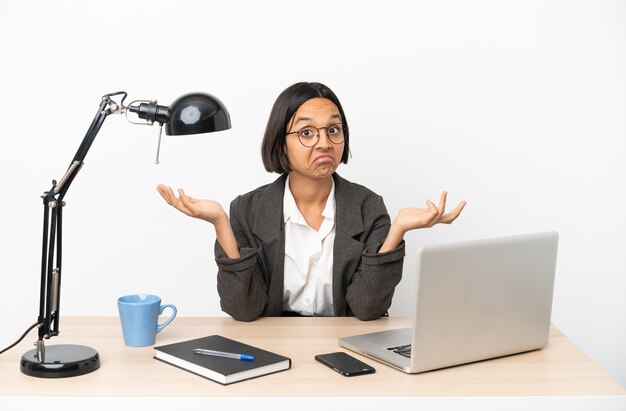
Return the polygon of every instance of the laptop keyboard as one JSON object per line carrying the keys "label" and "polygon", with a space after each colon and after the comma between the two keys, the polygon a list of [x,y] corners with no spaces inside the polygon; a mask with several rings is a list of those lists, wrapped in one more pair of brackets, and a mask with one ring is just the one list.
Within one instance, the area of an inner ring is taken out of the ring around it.
{"label": "laptop keyboard", "polygon": [[407,358],[411,358],[411,344],[404,344],[406,345],[402,345],[393,347],[388,347],[387,350],[392,351]]}

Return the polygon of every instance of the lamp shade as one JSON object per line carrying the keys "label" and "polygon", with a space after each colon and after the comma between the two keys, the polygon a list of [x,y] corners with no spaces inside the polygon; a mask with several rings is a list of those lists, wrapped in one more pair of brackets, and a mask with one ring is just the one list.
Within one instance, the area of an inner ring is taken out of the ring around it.
{"label": "lamp shade", "polygon": [[165,125],[165,130],[167,135],[183,135],[203,133],[226,130],[231,128],[230,116],[226,108],[220,100],[214,96],[204,93],[189,93],[180,97],[169,106],[169,119]]}

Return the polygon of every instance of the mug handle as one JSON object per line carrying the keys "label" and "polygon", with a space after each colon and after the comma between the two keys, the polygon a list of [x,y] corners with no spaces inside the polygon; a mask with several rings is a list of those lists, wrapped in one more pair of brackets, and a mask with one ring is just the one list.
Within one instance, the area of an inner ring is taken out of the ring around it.
{"label": "mug handle", "polygon": [[172,304],[167,303],[169,304],[165,304],[161,305],[160,310],[160,314],[162,314],[165,308],[171,308],[173,312],[171,316],[162,324],[158,324],[157,327],[157,333],[158,333],[173,321],[174,318],[176,317],[177,311],[176,307]]}

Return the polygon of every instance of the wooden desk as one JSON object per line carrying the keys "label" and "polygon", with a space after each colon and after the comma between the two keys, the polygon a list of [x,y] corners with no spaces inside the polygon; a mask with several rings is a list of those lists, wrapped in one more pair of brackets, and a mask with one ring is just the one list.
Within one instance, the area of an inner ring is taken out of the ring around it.
{"label": "wooden desk", "polygon": [[341,350],[337,342],[337,337],[408,326],[409,318],[387,318],[364,323],[354,318],[263,318],[250,323],[237,322],[229,318],[178,318],[157,336],[157,345],[165,344],[214,334],[218,334],[285,355],[293,359],[291,370],[227,386],[223,386],[153,359],[153,347],[132,348],[124,346],[119,319],[115,317],[76,318],[64,317],[60,336],[49,340],[48,344],[67,343],[89,345],[100,352],[102,368],[90,374],[66,379],[41,379],[23,375],[19,370],[19,361],[23,353],[30,350],[36,334],[32,333],[19,345],[0,357],[0,396],[21,397],[90,396],[107,397],[383,397],[460,396],[464,397],[541,396],[597,397],[610,396],[626,397],[626,391],[608,376],[556,328],[552,327],[549,345],[542,350],[414,375],[408,375],[357,354],[350,353],[377,368],[375,374],[349,378],[342,376],[314,361],[315,354]]}

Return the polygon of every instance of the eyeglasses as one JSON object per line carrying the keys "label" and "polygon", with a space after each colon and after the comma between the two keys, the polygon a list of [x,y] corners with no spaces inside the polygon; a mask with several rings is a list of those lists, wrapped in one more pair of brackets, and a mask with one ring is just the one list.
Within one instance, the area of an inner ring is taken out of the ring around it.
{"label": "eyeglasses", "polygon": [[341,124],[333,124],[326,127],[321,127],[317,128],[312,126],[307,126],[302,128],[298,131],[288,132],[287,135],[296,133],[301,144],[306,147],[312,147],[316,145],[319,140],[320,130],[325,129],[327,137],[332,144],[342,144],[344,141],[344,131],[348,127]]}

